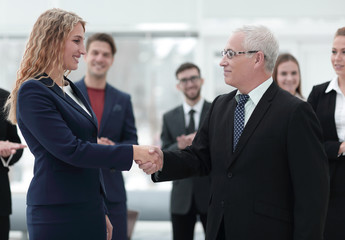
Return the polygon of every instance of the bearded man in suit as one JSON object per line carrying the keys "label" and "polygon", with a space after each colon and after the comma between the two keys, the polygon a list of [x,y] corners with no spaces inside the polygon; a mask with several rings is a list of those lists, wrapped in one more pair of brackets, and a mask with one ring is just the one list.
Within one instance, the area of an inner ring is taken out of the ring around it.
{"label": "bearded man in suit", "polygon": [[[201,90],[204,80],[201,76],[201,72],[198,66],[192,63],[187,62],[180,65],[175,74],[178,81],[176,86],[178,90],[182,92],[184,96],[184,100],[183,104],[178,106],[164,114],[163,119],[163,129],[161,134],[162,146],[162,150],[170,150],[183,149],[192,144],[196,131],[206,116],[211,104],[202,98],[201,94]],[[206,231],[208,199],[210,187],[210,179],[207,175],[202,177],[194,177],[174,181],[171,193],[170,207],[173,235],[173,240],[193,240],[194,234],[194,228],[198,217]]]}

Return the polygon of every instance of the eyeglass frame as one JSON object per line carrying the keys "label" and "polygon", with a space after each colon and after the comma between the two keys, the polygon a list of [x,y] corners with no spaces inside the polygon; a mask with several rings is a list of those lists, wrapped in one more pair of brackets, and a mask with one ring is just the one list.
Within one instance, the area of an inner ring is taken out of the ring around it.
{"label": "eyeglass frame", "polygon": [[[226,50],[225,49],[221,51],[221,55],[224,57],[226,55],[228,59],[232,59],[234,57],[238,55],[247,54],[251,54],[259,52],[259,50],[242,51],[239,51],[237,52],[230,49]],[[233,55],[231,56],[227,53],[233,53]]]}
{"label": "eyeglass frame", "polygon": [[189,82],[194,83],[198,80],[202,79],[201,78],[200,76],[195,75],[193,76],[189,77],[191,78],[186,78],[178,79],[179,83],[183,85],[185,85]]}

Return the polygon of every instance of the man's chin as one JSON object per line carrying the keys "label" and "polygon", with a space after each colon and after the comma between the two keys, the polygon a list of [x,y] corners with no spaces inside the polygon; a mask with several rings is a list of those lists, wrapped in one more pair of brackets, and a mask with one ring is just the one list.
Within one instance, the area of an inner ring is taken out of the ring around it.
{"label": "man's chin", "polygon": [[189,100],[193,101],[199,98],[200,95],[191,95],[193,96],[188,95],[186,96]]}
{"label": "man's chin", "polygon": [[107,75],[104,73],[96,73],[94,72],[92,73],[93,77],[98,78],[103,78]]}

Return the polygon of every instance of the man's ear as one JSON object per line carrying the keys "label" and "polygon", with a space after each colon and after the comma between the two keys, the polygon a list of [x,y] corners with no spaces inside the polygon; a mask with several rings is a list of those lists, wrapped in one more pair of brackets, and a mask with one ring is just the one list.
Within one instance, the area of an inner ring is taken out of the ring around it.
{"label": "man's ear", "polygon": [[201,87],[204,83],[204,79],[202,78],[200,78],[201,83]]}
{"label": "man's ear", "polygon": [[260,51],[256,53],[255,56],[255,63],[258,64],[258,63],[260,64],[264,64],[264,59],[265,57],[263,52]]}

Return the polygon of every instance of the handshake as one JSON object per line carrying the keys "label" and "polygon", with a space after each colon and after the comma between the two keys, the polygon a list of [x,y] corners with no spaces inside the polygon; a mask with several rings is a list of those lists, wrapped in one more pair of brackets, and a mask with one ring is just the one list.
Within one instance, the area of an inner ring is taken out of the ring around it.
{"label": "handshake", "polygon": [[163,165],[163,153],[160,148],[153,146],[145,146],[133,145],[133,157],[134,161],[138,164],[140,169],[141,169],[147,174],[152,174],[156,172],[161,169],[162,169]]}

